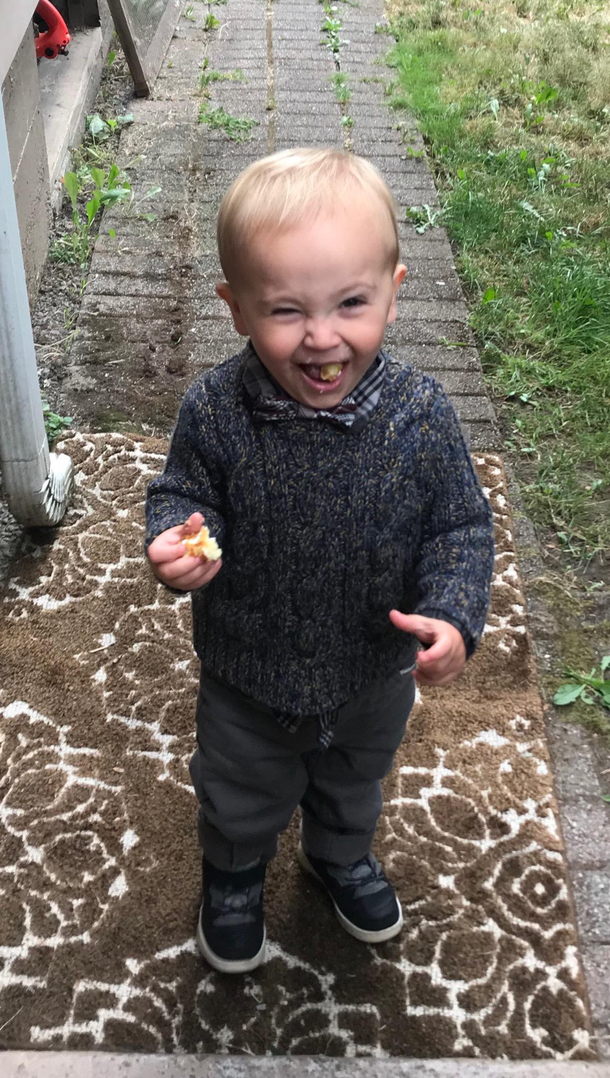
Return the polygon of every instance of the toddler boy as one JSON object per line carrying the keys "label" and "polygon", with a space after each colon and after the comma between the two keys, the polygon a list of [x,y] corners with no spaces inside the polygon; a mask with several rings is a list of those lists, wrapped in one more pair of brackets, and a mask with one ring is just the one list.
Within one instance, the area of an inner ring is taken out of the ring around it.
{"label": "toddler boy", "polygon": [[[325,887],[342,927],[361,941],[381,942],[400,932],[402,909],[370,846],[382,805],[380,781],[390,769],[414,699],[415,681],[438,686],[454,680],[477,645],[485,621],[493,559],[491,510],[481,490],[452,406],[439,384],[391,358],[381,347],[386,326],[396,318],[396,293],[407,271],[398,261],[398,237],[392,197],[376,168],[361,158],[336,150],[296,149],[274,154],[247,167],[225,195],[218,219],[219,253],[225,279],[216,289],[231,311],[236,330],[249,340],[241,353],[200,374],[184,398],[163,474],[148,485],[146,553],[158,578],[173,589],[192,592],[195,649],[202,663],[197,712],[197,750],[191,762],[203,849],[203,898],[197,934],[200,949],[212,966],[224,972],[249,972],[264,960],[263,886],[266,866],[297,805],[302,809],[300,865]],[[222,560],[207,561],[187,554],[182,541],[204,522],[223,549]]]}

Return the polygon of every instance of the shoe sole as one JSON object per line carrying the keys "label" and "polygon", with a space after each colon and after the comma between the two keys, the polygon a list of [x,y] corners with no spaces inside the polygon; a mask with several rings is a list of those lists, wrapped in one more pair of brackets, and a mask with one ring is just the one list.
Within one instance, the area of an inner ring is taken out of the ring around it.
{"label": "shoe sole", "polygon": [[212,967],[219,972],[234,974],[250,972],[262,964],[265,958],[266,942],[266,929],[264,929],[263,940],[261,947],[257,954],[250,959],[234,960],[224,959],[217,955],[209,946],[204,935],[201,923],[201,910],[200,912],[196,935],[197,944],[201,954]]}
{"label": "shoe sole", "polygon": [[376,931],[365,930],[350,922],[347,917],[343,914],[323,880],[314,869],[301,846],[299,846],[297,852],[298,861],[303,870],[317,880],[322,886],[332,901],[337,918],[342,927],[351,935],[362,942],[373,943],[380,943],[395,937],[401,930],[403,926],[403,914],[401,905],[397,898],[398,918],[395,924],[383,929]]}

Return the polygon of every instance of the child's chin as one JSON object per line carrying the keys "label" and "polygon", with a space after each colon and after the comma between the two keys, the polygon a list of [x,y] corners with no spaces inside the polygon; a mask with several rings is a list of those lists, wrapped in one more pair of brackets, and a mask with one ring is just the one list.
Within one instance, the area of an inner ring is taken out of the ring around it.
{"label": "child's chin", "polygon": [[301,403],[311,408],[328,410],[333,408],[340,404],[346,394],[343,390],[330,393],[320,393],[313,390],[311,392],[302,396]]}

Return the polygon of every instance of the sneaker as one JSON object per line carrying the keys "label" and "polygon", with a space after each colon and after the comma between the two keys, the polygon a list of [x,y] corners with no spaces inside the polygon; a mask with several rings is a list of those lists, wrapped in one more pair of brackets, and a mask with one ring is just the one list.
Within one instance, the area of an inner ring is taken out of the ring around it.
{"label": "sneaker", "polygon": [[203,898],[197,931],[197,943],[202,954],[213,968],[223,973],[241,973],[251,971],[264,961],[266,935],[263,916],[263,889],[266,865],[258,865],[242,871],[232,872],[218,869],[203,857]]}
{"label": "sneaker", "polygon": [[402,909],[393,888],[372,852],[346,867],[309,856],[299,845],[297,856],[301,867],[320,882],[326,889],[334,905],[338,920],[346,931],[359,940],[370,943],[379,943],[396,936],[401,930],[403,923]]}

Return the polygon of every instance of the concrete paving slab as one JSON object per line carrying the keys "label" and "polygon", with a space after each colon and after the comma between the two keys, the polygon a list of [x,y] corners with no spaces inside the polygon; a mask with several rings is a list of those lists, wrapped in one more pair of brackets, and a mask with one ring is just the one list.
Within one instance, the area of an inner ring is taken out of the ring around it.
{"label": "concrete paving slab", "polygon": [[481,373],[477,370],[473,371],[455,370],[444,370],[437,380],[441,382],[445,389],[455,400],[456,406],[460,406],[461,400],[466,397],[475,398],[480,398],[485,401],[487,407],[484,414],[493,422],[493,412],[490,407],[485,383]]}
{"label": "concrete paving slab", "polygon": [[460,420],[464,422],[470,422],[475,421],[488,423],[491,430],[494,420],[494,412],[489,400],[486,396],[466,395],[455,395],[453,398],[453,404]]}
{"label": "concrete paving slab", "polygon": [[401,295],[403,299],[432,300],[440,300],[445,299],[462,300],[461,286],[458,280],[446,280],[447,274],[443,273],[443,278],[437,278],[433,276],[426,278],[420,276],[416,279],[406,280],[401,287]]}
{"label": "concrete paving slab", "polygon": [[595,1034],[597,1050],[602,1060],[607,1060],[610,1053],[610,944],[587,944],[581,947],[581,955],[585,972],[591,1008],[595,1019]]}
{"label": "concrete paving slab", "polygon": [[[572,884],[579,913],[579,927],[584,938],[592,944],[610,945],[610,891],[609,880],[607,871],[578,869],[572,872]],[[608,985],[610,995],[610,981]]]}
{"label": "concrete paving slab", "polygon": [[240,1057],[196,1056],[120,1055],[108,1053],[6,1052],[3,1059],[3,1078],[157,1078],[610,1078],[610,1065],[584,1062],[553,1063],[543,1062],[508,1063],[501,1061],[471,1060],[442,1060],[434,1061],[412,1060],[381,1061],[374,1059],[340,1060],[317,1057],[246,1058]]}
{"label": "concrete paving slab", "polygon": [[[588,798],[580,796],[574,800],[570,799],[566,804],[562,816],[563,832],[567,844],[574,848],[573,864],[585,868],[605,869],[608,865],[610,846],[610,827],[607,810],[600,798]],[[607,992],[610,1000],[610,962],[607,968]],[[608,941],[610,945],[610,926],[608,926]]]}
{"label": "concrete paving slab", "polygon": [[484,452],[491,450],[500,453],[503,448],[503,444],[496,427],[492,427],[488,420],[480,422],[473,422],[467,421],[462,418],[461,423],[467,444],[471,450],[477,450]]}
{"label": "concrete paving slab", "polygon": [[425,319],[415,320],[408,317],[406,311],[400,321],[391,327],[386,336],[386,345],[390,350],[394,348],[403,354],[402,349],[408,345],[417,344],[455,344],[456,346],[474,344],[470,330],[465,321],[426,321]]}
{"label": "concrete paving slab", "polygon": [[416,366],[424,372],[441,378],[443,372],[462,371],[480,372],[480,362],[476,349],[463,347],[455,348],[431,345],[412,345],[406,344],[401,347],[401,355],[404,360]]}

